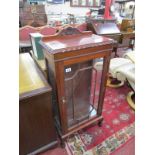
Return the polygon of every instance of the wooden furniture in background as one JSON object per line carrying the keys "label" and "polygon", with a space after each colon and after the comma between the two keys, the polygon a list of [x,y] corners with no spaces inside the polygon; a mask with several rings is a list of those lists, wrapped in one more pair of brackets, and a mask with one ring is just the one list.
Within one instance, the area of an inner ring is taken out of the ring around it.
{"label": "wooden furniture in background", "polygon": [[22,6],[19,10],[19,19],[22,27],[23,26],[28,25],[36,27],[43,26],[47,24],[47,18],[45,10],[45,6],[43,5],[32,5],[25,3],[24,2],[23,8]]}
{"label": "wooden furniture in background", "polygon": [[26,25],[28,26],[26,26],[19,28],[19,45],[20,53],[22,53],[29,52],[32,48],[30,38],[30,33],[36,33],[37,31],[38,30],[31,26]]}
{"label": "wooden furniture in background", "polygon": [[123,19],[121,24],[121,28],[120,28],[122,36],[121,38],[121,42],[123,42],[123,40],[129,40],[129,47],[132,48],[133,51],[135,40],[135,19]]}
{"label": "wooden furniture in background", "polygon": [[117,56],[117,50],[119,41],[120,43],[121,33],[115,22],[115,20],[92,20],[92,21],[90,20],[88,24],[88,30],[90,30],[95,34],[111,38],[115,40],[116,41],[114,46],[113,48],[113,52],[115,52],[115,56]]}
{"label": "wooden furniture in background", "polygon": [[25,26],[24,26],[20,28],[19,29],[19,45],[20,51],[21,53],[30,52],[30,51],[32,48],[31,40],[30,37],[30,33],[40,33],[42,35],[53,35],[59,30],[55,27],[51,27],[47,25],[40,27],[35,27],[27,25]]}
{"label": "wooden furniture in background", "polygon": [[122,21],[120,30],[126,32],[134,32],[135,30],[135,20],[133,19],[123,19]]}
{"label": "wooden furniture in background", "polygon": [[[133,48],[134,45],[130,42],[134,39],[135,35],[134,31],[130,31],[129,30],[131,30],[131,26],[132,28],[133,26],[132,24],[127,26],[126,24],[123,24],[123,26],[121,26],[121,30],[119,29],[114,21],[115,20],[91,20],[93,21],[89,21],[88,26],[88,30],[90,30],[94,33],[98,35],[100,35],[108,37],[114,39],[116,42],[113,48],[113,52],[115,52],[115,56],[119,56],[117,54],[117,50],[118,48],[122,48],[126,47],[134,49]],[[124,30],[128,28],[128,30],[129,31],[124,31]],[[122,23],[127,23],[128,22],[124,22]],[[133,23],[134,22],[130,22],[132,23]],[[130,23],[129,21],[128,23]],[[130,29],[129,28],[130,27]]]}
{"label": "wooden furniture in background", "polygon": [[[55,120],[58,131],[63,144],[63,139],[64,139],[75,132],[87,126],[97,122],[101,125],[103,119],[102,114],[102,110],[103,104],[107,78],[108,74],[109,62],[113,44],[113,40],[100,36],[95,35],[89,31],[85,32],[81,32],[77,29],[72,27],[67,27],[54,36],[43,37],[41,41],[41,45],[43,49],[44,53],[47,70],[47,75],[48,81],[52,87],[53,91],[52,96],[52,101],[55,113]],[[103,65],[99,68],[97,66],[98,61],[102,61]],[[98,92],[97,97],[95,94],[96,90]]]}
{"label": "wooden furniture in background", "polygon": [[25,54],[20,54],[19,59],[19,98],[19,153],[20,155],[33,154],[37,154],[44,151],[57,145],[57,139],[56,132],[54,126],[51,98],[51,89],[43,75],[34,62],[29,53],[23,53]]}

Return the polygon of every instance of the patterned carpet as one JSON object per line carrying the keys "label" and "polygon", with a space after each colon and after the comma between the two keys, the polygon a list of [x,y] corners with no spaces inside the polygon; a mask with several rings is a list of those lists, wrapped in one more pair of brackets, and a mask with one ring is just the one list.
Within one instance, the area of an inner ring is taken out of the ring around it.
{"label": "patterned carpet", "polygon": [[134,127],[135,115],[134,111],[130,108],[126,100],[126,96],[130,90],[130,88],[126,85],[120,88],[109,88],[107,87],[105,96],[105,100],[103,108],[103,112],[102,114],[104,119],[102,127],[95,125],[91,127],[82,130],[67,139],[66,145],[66,149],[68,153],[68,154],[73,155],[123,155],[134,155]]}

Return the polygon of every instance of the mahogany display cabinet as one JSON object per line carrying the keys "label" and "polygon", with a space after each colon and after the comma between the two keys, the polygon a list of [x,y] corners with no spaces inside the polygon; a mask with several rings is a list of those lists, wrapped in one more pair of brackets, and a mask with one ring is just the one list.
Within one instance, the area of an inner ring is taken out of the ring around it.
{"label": "mahogany display cabinet", "polygon": [[19,154],[22,155],[34,155],[49,149],[52,148],[56,147],[58,143],[53,114],[52,109],[52,105],[51,88],[47,81],[46,80],[43,74],[39,69],[31,57],[29,53],[19,54],[19,110]]}
{"label": "mahogany display cabinet", "polygon": [[102,116],[102,110],[106,85],[106,80],[107,82],[109,64],[111,52],[113,48],[113,40],[105,37],[96,35],[89,31],[81,32],[75,28],[67,27],[54,36],[49,36],[43,37],[40,43],[43,49],[47,69],[47,73],[48,81],[51,85],[53,89],[52,101],[55,113],[55,119],[56,125],[61,139],[62,145],[64,139],[75,132],[83,128],[95,123],[102,124],[103,117]]}

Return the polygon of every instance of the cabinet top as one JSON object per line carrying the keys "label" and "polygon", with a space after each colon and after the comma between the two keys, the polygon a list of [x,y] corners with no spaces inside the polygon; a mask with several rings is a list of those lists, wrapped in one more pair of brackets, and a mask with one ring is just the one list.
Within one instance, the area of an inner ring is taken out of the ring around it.
{"label": "cabinet top", "polygon": [[42,46],[44,48],[49,52],[53,54],[55,54],[61,52],[66,52],[78,50],[86,48],[98,46],[103,45],[112,44],[113,42],[113,40],[112,39],[101,36],[96,35],[89,31],[84,32],[80,32],[78,29],[70,27],[66,27],[68,28],[64,29],[57,34],[56,35],[43,37],[40,43]]}
{"label": "cabinet top", "polygon": [[29,54],[30,53],[19,54],[19,92],[20,98],[23,97],[30,96],[34,95],[39,92],[39,93],[46,90],[43,90],[48,88],[49,90],[50,88],[47,83],[41,72],[38,68],[33,60]]}

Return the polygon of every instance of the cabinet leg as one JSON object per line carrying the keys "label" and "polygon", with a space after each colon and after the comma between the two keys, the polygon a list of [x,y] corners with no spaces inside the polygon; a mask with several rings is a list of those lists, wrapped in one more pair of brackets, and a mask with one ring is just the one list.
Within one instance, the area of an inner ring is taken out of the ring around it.
{"label": "cabinet leg", "polygon": [[114,57],[119,57],[119,55],[117,53],[117,47],[114,47],[113,50],[114,54],[115,53]]}
{"label": "cabinet leg", "polygon": [[99,121],[98,124],[99,127],[102,127],[103,119]]}
{"label": "cabinet leg", "polygon": [[65,144],[64,140],[61,140],[60,145],[62,148],[65,148]]}

